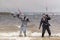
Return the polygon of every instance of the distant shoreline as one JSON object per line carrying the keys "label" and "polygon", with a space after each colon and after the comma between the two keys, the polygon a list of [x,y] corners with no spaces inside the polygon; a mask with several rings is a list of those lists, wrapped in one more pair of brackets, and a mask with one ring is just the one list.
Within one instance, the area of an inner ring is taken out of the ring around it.
{"label": "distant shoreline", "polygon": [[[33,12],[23,12],[22,15],[41,15],[45,12],[35,12],[37,13]],[[18,14],[18,13],[6,12],[0,12],[0,15],[9,15],[14,14]],[[60,15],[60,14],[58,14],[59,12],[57,14],[53,14],[56,12],[53,13],[54,12],[49,13],[51,12],[48,12],[49,15],[56,15]]]}

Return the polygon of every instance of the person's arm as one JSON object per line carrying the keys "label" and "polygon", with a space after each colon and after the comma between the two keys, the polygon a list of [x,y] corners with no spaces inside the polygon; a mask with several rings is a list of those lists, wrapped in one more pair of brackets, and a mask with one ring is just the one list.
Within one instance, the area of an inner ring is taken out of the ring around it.
{"label": "person's arm", "polygon": [[21,19],[22,21],[22,16],[21,18],[19,14],[17,14],[17,18]]}
{"label": "person's arm", "polygon": [[40,22],[39,28],[40,30],[42,23],[42,18]]}
{"label": "person's arm", "polygon": [[15,18],[16,16],[14,14],[10,14]]}
{"label": "person's arm", "polygon": [[51,20],[50,16],[48,15],[46,15],[47,19],[47,20]]}

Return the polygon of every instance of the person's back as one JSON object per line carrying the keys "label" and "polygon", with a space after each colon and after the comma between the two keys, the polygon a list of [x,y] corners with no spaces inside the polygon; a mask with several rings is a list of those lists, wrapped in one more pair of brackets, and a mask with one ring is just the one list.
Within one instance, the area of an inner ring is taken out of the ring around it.
{"label": "person's back", "polygon": [[[23,25],[27,26],[27,24],[29,21],[29,19],[27,18],[24,19],[23,17],[21,21],[22,23],[22,27]],[[27,19],[28,19],[28,20],[27,21]]]}
{"label": "person's back", "polygon": [[21,19],[22,24],[20,30],[20,35],[22,32],[23,30],[24,36],[26,36],[26,32],[27,24],[29,21],[29,20],[25,15],[24,18],[19,17],[19,19]]}

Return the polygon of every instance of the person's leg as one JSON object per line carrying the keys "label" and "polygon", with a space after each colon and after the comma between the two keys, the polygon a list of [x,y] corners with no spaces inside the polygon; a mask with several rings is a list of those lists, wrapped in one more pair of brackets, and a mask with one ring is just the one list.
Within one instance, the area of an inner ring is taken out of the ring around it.
{"label": "person's leg", "polygon": [[23,31],[25,38],[26,36],[26,27],[23,27]]}
{"label": "person's leg", "polygon": [[24,32],[24,36],[26,37],[26,29]]}
{"label": "person's leg", "polygon": [[20,31],[20,32],[19,36],[23,36],[22,35],[23,28],[21,26]]}
{"label": "person's leg", "polygon": [[47,27],[47,31],[49,35],[50,36],[51,36],[51,32],[49,27]]}
{"label": "person's leg", "polygon": [[43,38],[46,30],[46,28],[42,27],[42,36]]}

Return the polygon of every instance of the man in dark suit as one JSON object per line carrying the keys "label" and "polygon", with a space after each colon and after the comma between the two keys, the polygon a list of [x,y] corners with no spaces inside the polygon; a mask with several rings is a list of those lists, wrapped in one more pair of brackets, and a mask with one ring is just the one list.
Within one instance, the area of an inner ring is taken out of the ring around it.
{"label": "man in dark suit", "polygon": [[42,24],[42,36],[43,38],[45,33],[46,29],[49,35],[50,36],[51,36],[51,32],[49,26],[50,26],[49,21],[50,20],[52,19],[47,15],[49,14],[43,14],[43,18],[42,16],[39,27],[40,30]]}

